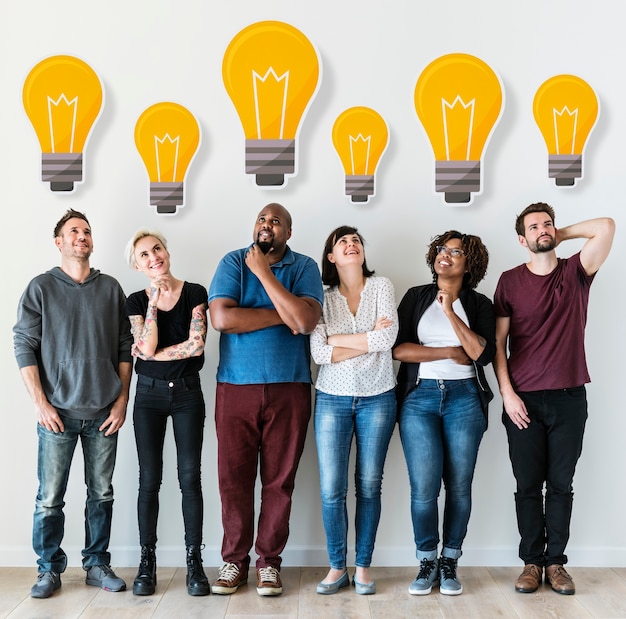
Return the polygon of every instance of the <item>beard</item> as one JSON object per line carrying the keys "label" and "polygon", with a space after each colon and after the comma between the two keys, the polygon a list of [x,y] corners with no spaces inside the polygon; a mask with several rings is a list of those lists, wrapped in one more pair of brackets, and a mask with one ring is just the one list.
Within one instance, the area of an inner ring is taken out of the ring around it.
{"label": "beard", "polygon": [[[556,244],[555,238],[551,237],[543,237],[537,240],[533,245],[529,245],[531,252],[536,253],[546,253],[551,251],[555,248]],[[548,242],[544,242],[546,238],[549,239]]]}
{"label": "beard", "polygon": [[259,247],[263,254],[267,254],[272,248],[274,243],[266,241],[261,241],[257,240],[255,244]]}

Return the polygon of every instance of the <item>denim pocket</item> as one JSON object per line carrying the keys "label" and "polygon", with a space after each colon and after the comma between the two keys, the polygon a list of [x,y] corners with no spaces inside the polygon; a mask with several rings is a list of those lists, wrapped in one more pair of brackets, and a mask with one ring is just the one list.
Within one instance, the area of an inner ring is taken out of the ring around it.
{"label": "denim pocket", "polygon": [[470,395],[476,395],[476,397],[479,393],[479,388],[477,382],[473,379],[463,380],[463,384],[465,388]]}
{"label": "denim pocket", "polygon": [[190,376],[183,379],[186,391],[197,391],[201,390],[201,384],[200,377],[196,375],[197,376]]}
{"label": "denim pocket", "polygon": [[586,389],[584,385],[580,385],[575,387],[562,389],[566,394],[573,399],[586,399]]}

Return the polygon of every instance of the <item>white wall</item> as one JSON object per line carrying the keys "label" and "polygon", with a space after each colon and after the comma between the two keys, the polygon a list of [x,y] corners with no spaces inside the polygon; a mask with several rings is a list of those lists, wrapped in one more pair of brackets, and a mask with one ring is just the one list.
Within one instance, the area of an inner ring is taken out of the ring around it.
{"label": "white wall", "polygon": [[[478,290],[492,296],[500,272],[527,259],[513,232],[514,215],[532,201],[547,201],[556,208],[558,225],[602,215],[613,216],[619,225],[614,250],[592,286],[587,337],[590,415],[584,451],[575,480],[575,503],[569,552],[571,565],[626,565],[623,435],[626,429],[620,386],[626,340],[620,307],[623,303],[621,268],[626,256],[622,241],[625,115],[623,69],[626,45],[622,26],[626,11],[620,0],[527,0],[523,3],[494,0],[419,2],[412,0],[318,1],[314,3],[244,0],[224,4],[197,0],[110,0],[100,5],[72,0],[22,2],[7,0],[0,23],[0,172],[4,213],[2,297],[0,340],[1,411],[0,452],[0,565],[34,565],[30,541],[36,483],[36,419],[13,358],[11,329],[19,296],[32,276],[60,263],[52,239],[53,224],[69,206],[87,212],[94,230],[95,250],[91,265],[117,277],[128,293],[143,287],[144,279],[126,267],[121,254],[127,239],[138,227],[157,227],[169,238],[175,275],[208,285],[221,255],[250,241],[255,214],[266,203],[277,199],[293,213],[292,248],[319,259],[325,236],[338,224],[356,224],[367,239],[368,264],[394,281],[398,301],[409,286],[430,280],[423,258],[431,236],[451,228],[482,236],[491,253],[490,271]],[[323,62],[322,84],[301,131],[298,175],[280,192],[261,192],[243,172],[243,133],[221,79],[222,54],[232,37],[246,25],[265,19],[279,19],[300,28],[316,44]],[[483,193],[467,208],[447,208],[433,192],[433,156],[411,104],[416,77],[432,59],[449,52],[466,52],[482,58],[500,74],[505,90],[505,110],[484,159]],[[54,195],[39,180],[39,147],[21,104],[22,83],[35,62],[57,53],[77,54],[97,71],[106,88],[105,107],[86,151],[86,182],[70,195]],[[201,122],[203,141],[187,179],[187,205],[177,217],[159,218],[147,205],[147,178],[133,142],[134,123],[147,105],[169,99],[187,106]],[[584,177],[573,189],[557,188],[547,177],[547,153],[532,117],[533,93],[546,78],[559,73],[575,73],[591,83],[601,100],[600,118],[585,152]],[[501,400],[496,396],[479,458],[474,487],[474,506],[462,562],[477,565],[513,565],[518,562],[512,476],[500,414]],[[379,169],[376,197],[365,205],[353,205],[343,195],[343,173],[330,141],[331,128],[339,112],[353,105],[370,105],[382,114],[390,127],[390,144]],[[408,481],[397,432],[391,442],[383,489],[383,512],[374,560],[379,565],[411,565],[415,562],[409,511]],[[298,475],[286,565],[323,565],[327,562],[320,510],[316,455],[311,431]],[[137,465],[130,416],[120,435],[112,543],[113,565],[134,565],[138,556],[136,517]],[[213,413],[218,336],[211,330],[207,343],[207,360],[202,375],[208,411],[203,466],[205,501],[205,563],[218,565],[221,534]],[[159,532],[160,564],[183,564],[183,535],[171,432],[168,438]],[[67,528],[64,544],[72,564],[79,564],[83,535],[83,471],[77,458],[67,497]],[[563,257],[575,252],[581,245],[572,241],[558,248]]]}

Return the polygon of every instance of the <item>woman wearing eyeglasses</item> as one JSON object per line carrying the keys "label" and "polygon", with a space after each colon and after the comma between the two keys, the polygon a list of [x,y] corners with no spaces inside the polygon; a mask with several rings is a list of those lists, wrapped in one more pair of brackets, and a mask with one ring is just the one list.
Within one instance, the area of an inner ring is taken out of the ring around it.
{"label": "woman wearing eyeglasses", "polygon": [[[492,362],[495,352],[495,319],[492,301],[474,290],[486,273],[489,253],[480,238],[451,230],[433,239],[425,259],[433,274],[433,283],[408,289],[398,308],[399,332],[392,356],[400,362],[397,391],[400,436],[407,464],[411,490],[411,512],[419,571],[408,590],[411,595],[426,595],[439,582],[441,594],[458,595],[464,590],[457,576],[457,564],[467,529],[471,508],[471,486],[480,443],[487,426],[487,405],[493,395],[486,381],[483,367]],[[439,556],[438,500],[442,481],[445,487],[445,502],[442,533],[442,548]]]}

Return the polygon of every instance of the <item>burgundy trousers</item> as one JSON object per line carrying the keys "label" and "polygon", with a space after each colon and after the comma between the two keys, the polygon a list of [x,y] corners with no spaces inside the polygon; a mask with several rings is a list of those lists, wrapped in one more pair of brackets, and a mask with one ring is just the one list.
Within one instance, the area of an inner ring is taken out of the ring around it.
{"label": "burgundy trousers", "polygon": [[250,552],[254,539],[255,513],[255,484],[259,470],[261,486],[261,501],[255,546],[257,569],[270,566],[280,569],[282,552],[288,539],[292,496],[297,468],[304,446],[311,410],[311,386],[307,383],[280,383],[252,385],[235,385],[227,383],[217,383],[215,418],[218,443],[218,477],[222,508],[222,521],[224,533],[222,548],[223,561],[237,564],[241,571],[247,572],[250,562]]}

